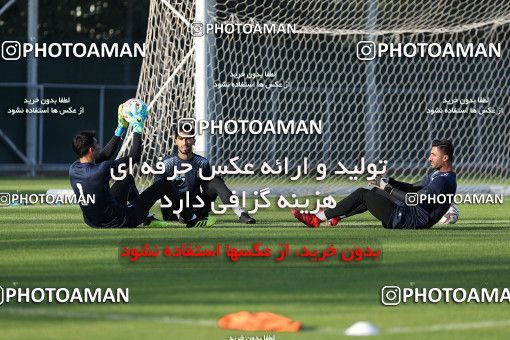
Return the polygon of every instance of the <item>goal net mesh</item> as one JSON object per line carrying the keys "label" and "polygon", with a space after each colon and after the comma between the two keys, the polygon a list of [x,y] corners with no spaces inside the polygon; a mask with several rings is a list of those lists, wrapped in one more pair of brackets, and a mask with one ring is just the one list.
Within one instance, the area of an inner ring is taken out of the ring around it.
{"label": "goal net mesh", "polygon": [[[173,153],[175,125],[180,118],[194,118],[196,114],[196,82],[206,84],[204,117],[210,121],[247,120],[322,121],[322,133],[277,135],[265,134],[204,134],[206,148],[196,153],[207,155],[213,165],[228,165],[231,158],[238,157],[239,167],[251,162],[256,170],[266,161],[274,169],[287,158],[290,174],[229,175],[224,177],[228,185],[239,190],[251,190],[269,187],[272,193],[312,194],[316,191],[339,194],[355,186],[365,185],[366,175],[335,174],[339,161],[347,169],[361,168],[360,160],[380,166],[379,160],[387,160],[388,175],[407,181],[419,180],[427,171],[430,146],[433,139],[451,138],[455,147],[455,166],[461,191],[476,192],[496,191],[509,185],[510,153],[510,110],[508,97],[510,80],[510,3],[506,1],[452,1],[420,0],[286,1],[234,0],[207,2],[203,23],[225,27],[196,38],[196,1],[151,0],[145,55],[136,96],[151,104],[152,114],[145,127],[143,161],[153,164],[161,157]],[[385,53],[370,60],[370,50],[360,51],[359,41],[377,44],[438,44],[442,49],[446,44],[478,47],[481,43],[489,51],[489,44],[500,44],[501,55],[469,57],[395,56]],[[228,24],[275,27],[293,27],[294,31],[272,33],[226,33]],[[205,45],[205,69],[200,75],[197,71],[197,41]],[[310,172],[297,180],[289,180],[306,156]],[[327,167],[327,177],[319,181],[314,170],[320,162]],[[152,176],[139,176],[142,186],[152,183]]]}

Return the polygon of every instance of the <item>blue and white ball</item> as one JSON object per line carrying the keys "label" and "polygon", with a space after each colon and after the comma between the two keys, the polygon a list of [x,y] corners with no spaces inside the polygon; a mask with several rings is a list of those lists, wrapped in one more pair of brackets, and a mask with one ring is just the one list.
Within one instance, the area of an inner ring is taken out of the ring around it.
{"label": "blue and white ball", "polygon": [[452,204],[448,210],[439,221],[440,224],[453,224],[457,222],[459,218],[459,211],[458,207],[454,204]]}
{"label": "blue and white ball", "polygon": [[145,120],[148,114],[148,109],[147,105],[141,100],[136,98],[132,98],[123,103],[119,107],[119,113],[121,113],[123,117],[127,122],[131,123],[134,117]]}

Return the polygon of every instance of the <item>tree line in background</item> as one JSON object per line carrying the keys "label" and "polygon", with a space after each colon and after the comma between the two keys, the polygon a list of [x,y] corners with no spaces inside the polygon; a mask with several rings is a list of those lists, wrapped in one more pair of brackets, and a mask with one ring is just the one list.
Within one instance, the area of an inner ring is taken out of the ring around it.
{"label": "tree line in background", "polygon": [[[70,0],[61,1],[49,0],[39,0],[39,41],[52,40],[128,40],[144,40],[146,31],[149,6],[149,0],[96,0],[92,1]],[[15,0],[17,1],[0,16],[0,35],[3,39],[27,37],[27,16],[28,0]]]}

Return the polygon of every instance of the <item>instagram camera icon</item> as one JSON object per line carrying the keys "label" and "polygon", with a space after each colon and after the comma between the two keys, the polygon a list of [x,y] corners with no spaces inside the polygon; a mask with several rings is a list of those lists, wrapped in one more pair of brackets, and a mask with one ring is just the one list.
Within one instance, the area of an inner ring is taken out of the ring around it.
{"label": "instagram camera icon", "polygon": [[357,44],[356,48],[357,58],[360,60],[371,60],[375,59],[376,55],[376,46],[374,42],[370,41],[359,41]]}
{"label": "instagram camera icon", "polygon": [[20,42],[16,41],[4,41],[1,46],[1,53],[2,59],[7,60],[16,60],[20,59],[21,55],[21,46]]}
{"label": "instagram camera icon", "polygon": [[9,206],[10,204],[10,194],[8,193],[0,193],[0,206]]}
{"label": "instagram camera icon", "polygon": [[177,128],[178,136],[187,138],[194,137],[196,134],[196,120],[193,118],[182,118],[178,120]]}
{"label": "instagram camera icon", "polygon": [[199,37],[204,36],[204,24],[200,22],[195,22],[191,23],[191,33],[193,37]]}
{"label": "instagram camera icon", "polygon": [[381,290],[381,303],[386,306],[395,306],[400,304],[401,302],[401,291],[400,287],[396,286],[384,286]]}
{"label": "instagram camera icon", "polygon": [[417,206],[418,204],[418,193],[410,192],[412,193],[406,193],[405,198],[405,204],[408,206]]}

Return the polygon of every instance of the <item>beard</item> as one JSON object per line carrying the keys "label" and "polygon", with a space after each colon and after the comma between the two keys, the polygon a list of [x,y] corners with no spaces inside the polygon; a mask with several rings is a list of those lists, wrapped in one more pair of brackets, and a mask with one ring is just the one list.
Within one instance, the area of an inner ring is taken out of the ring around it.
{"label": "beard", "polygon": [[441,168],[442,166],[443,165],[439,165],[436,163],[431,163],[431,168],[437,170]]}
{"label": "beard", "polygon": [[191,153],[192,149],[191,147],[182,147],[180,148],[179,149],[180,153],[187,155]]}

